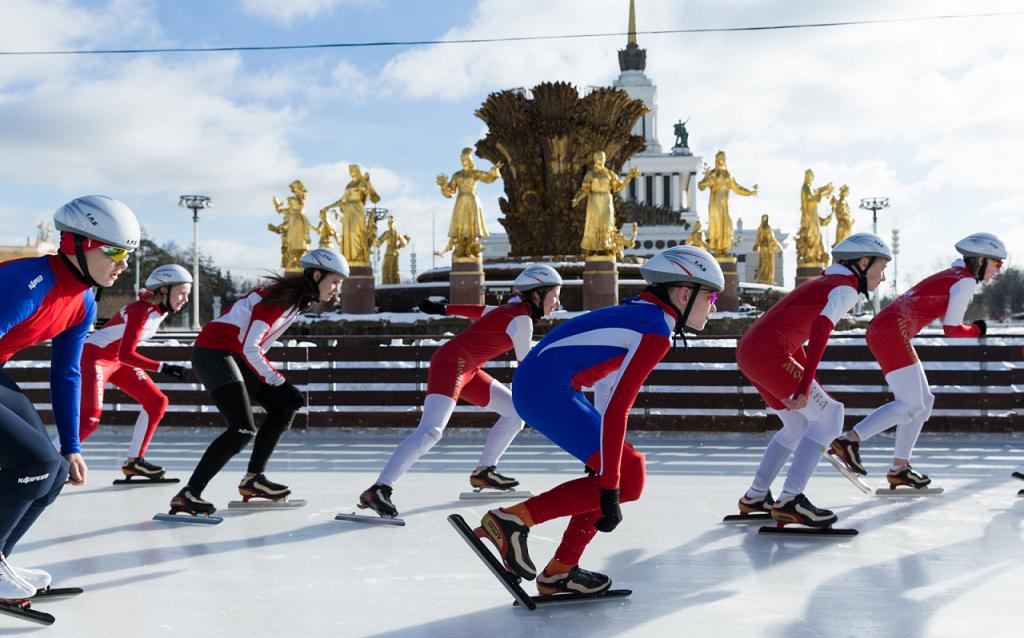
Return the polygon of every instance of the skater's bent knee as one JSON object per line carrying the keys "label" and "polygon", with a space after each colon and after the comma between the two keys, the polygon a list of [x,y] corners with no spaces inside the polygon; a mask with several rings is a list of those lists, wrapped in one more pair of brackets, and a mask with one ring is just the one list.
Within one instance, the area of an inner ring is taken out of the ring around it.
{"label": "skater's bent knee", "polygon": [[621,464],[620,493],[620,501],[624,502],[638,499],[644,489],[646,470],[645,455],[633,449],[624,450]]}

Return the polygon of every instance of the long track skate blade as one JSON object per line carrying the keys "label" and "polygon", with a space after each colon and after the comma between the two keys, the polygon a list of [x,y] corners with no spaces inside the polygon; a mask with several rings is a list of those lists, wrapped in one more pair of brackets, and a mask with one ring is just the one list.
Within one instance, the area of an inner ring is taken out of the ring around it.
{"label": "long track skate blade", "polygon": [[406,526],[405,520],[401,518],[388,518],[375,515],[362,515],[354,513],[348,514],[340,513],[335,516],[335,520],[340,521],[359,523],[372,525],[395,526]]}
{"label": "long track skate blade", "polygon": [[283,509],[305,507],[309,501],[302,499],[284,499],[275,501],[260,499],[261,500],[239,501],[229,501],[227,509],[250,510]]}
{"label": "long track skate blade", "polygon": [[875,491],[876,496],[887,496],[912,497],[919,496],[938,495],[944,493],[944,488],[931,488],[927,487],[923,488],[900,487],[895,489],[889,488],[880,488]]}
{"label": "long track skate blade", "polygon": [[1017,471],[1015,471],[1010,475],[1014,478],[1024,480],[1024,473]]}
{"label": "long track skate blade", "polygon": [[31,598],[35,599],[40,598],[52,599],[76,596],[84,593],[84,589],[79,587],[68,587],[60,588],[48,587],[43,589],[37,590],[36,594]]}
{"label": "long track skate blade", "polygon": [[759,530],[759,534],[766,535],[787,536],[791,536],[803,538],[824,538],[847,537],[856,536],[859,532],[855,529],[850,529],[827,527],[828,528],[763,526]]}
{"label": "long track skate blade", "polygon": [[828,448],[822,448],[822,454],[835,468],[864,494],[871,494],[872,490],[856,473],[852,472],[838,459],[828,452]]}
{"label": "long track skate blade", "polygon": [[[561,604],[591,602],[603,601],[609,599],[624,598],[632,595],[632,590],[624,589],[610,590],[597,594],[565,593],[555,594],[547,597],[537,596],[531,596],[531,600],[539,606]],[[514,601],[513,606],[520,606],[519,601]]]}
{"label": "long track skate blade", "polygon": [[113,485],[122,486],[143,486],[154,485],[175,484],[180,482],[180,478],[166,478],[152,479],[144,478],[126,479],[117,479],[112,482]]}
{"label": "long track skate blade", "polygon": [[195,516],[184,514],[176,515],[159,513],[154,516],[153,520],[157,521],[188,524],[215,525],[219,524],[223,522],[223,518],[214,516],[199,515]]}
{"label": "long track skate blade", "polygon": [[519,585],[520,579],[506,570],[499,560],[482,542],[459,514],[451,514],[447,518],[450,524],[488,568],[491,572],[512,596],[516,602],[532,611],[536,609],[537,604]]}
{"label": "long track skate blade", "polygon": [[0,613],[7,614],[18,618],[43,625],[52,625],[55,621],[55,617],[50,614],[32,609],[26,604],[24,607],[15,602],[7,601],[0,601]]}
{"label": "long track skate blade", "polygon": [[489,490],[485,489],[480,491],[462,492],[459,497],[460,500],[475,500],[484,501],[507,500],[519,500],[529,498],[535,495],[530,491],[507,490],[509,491]]}
{"label": "long track skate blade", "polygon": [[771,520],[771,515],[767,513],[753,513],[749,514],[726,515],[722,520],[722,523],[728,523],[732,524],[741,523],[758,523]]}

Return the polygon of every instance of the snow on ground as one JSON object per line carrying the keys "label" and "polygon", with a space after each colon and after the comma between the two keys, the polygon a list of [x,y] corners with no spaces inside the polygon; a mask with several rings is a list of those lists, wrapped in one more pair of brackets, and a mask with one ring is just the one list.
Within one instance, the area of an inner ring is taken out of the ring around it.
{"label": "snow on ground", "polygon": [[[902,500],[864,496],[823,462],[806,492],[817,505],[835,508],[843,524],[861,530],[853,539],[777,539],[758,536],[756,528],[720,524],[747,486],[769,435],[643,434],[630,437],[648,457],[648,486],[640,501],[624,505],[624,523],[612,534],[597,534],[582,565],[611,575],[616,586],[634,589],[631,599],[526,611],[512,608],[509,597],[449,526],[444,517],[455,511],[476,522],[488,505],[456,500],[478,455],[485,432],[452,432],[397,485],[394,498],[409,523],[403,528],[361,526],[333,521],[335,512],[351,512],[360,491],[371,484],[392,449],[408,430],[288,432],[267,471],[272,479],[286,483],[311,504],[301,509],[238,513],[226,510],[220,526],[176,526],[150,521],[176,491],[175,485],[116,489],[109,484],[131,438],[127,428],[106,427],[84,445],[91,470],[88,486],[69,487],[18,547],[11,562],[51,570],[59,585],[82,585],[89,591],[78,598],[37,603],[37,608],[57,615],[57,623],[48,630],[0,615],[0,633],[82,638],[127,635],[225,638],[351,636],[405,637],[698,636],[834,637],[1019,636],[1023,499],[1015,495],[1024,484],[1008,476],[1024,464],[1024,438],[1003,436],[923,436],[914,463],[947,490],[940,496]],[[582,474],[580,464],[532,432],[517,439],[500,468],[540,491]],[[219,430],[160,430],[147,457],[184,478]],[[204,495],[222,508],[233,498],[248,455],[243,453],[215,479]],[[535,528],[529,540],[533,559],[542,566],[553,552],[565,523],[557,520]],[[881,437],[863,447],[872,485],[879,486],[893,439]]]}

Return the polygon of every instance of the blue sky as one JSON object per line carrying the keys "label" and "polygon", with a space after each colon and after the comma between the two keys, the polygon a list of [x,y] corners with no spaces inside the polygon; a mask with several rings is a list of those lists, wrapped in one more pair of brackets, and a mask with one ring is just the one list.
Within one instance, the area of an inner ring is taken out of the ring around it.
{"label": "blue sky", "polygon": [[[309,217],[341,194],[349,161],[370,170],[384,205],[395,212],[399,228],[413,236],[422,271],[430,263],[431,217],[436,214],[439,244],[451,207],[434,186],[434,175],[457,170],[459,150],[485,135],[473,112],[491,91],[561,79],[580,86],[609,84],[618,73],[615,51],[625,43],[616,38],[549,42],[273,52],[46,58],[0,58],[0,243],[20,243],[67,198],[96,191],[132,204],[153,239],[191,243],[191,218],[176,206],[178,194],[198,192],[214,197],[215,207],[202,220],[202,247],[226,267],[249,277],[276,266],[277,240],[264,227],[275,220],[270,197],[286,195],[288,182],[300,177],[310,190]],[[672,121],[691,116],[691,147],[708,161],[720,147],[741,184],[760,184],[761,195],[733,202],[733,213],[750,227],[764,212],[787,233],[796,230],[802,171],[812,167],[821,182],[849,183],[852,199],[887,194],[894,206],[883,214],[879,232],[887,239],[894,222],[903,230],[900,279],[921,277],[952,257],[951,243],[970,232],[986,230],[1003,236],[1014,250],[1024,239],[1021,186],[1024,91],[1019,84],[1024,17],[761,33],[640,37],[648,53],[648,73],[659,87],[660,138],[670,143]],[[502,36],[625,30],[626,0],[449,0],[441,4],[406,0],[178,0],[6,1],[0,5],[0,23],[8,26],[0,49],[106,48],[160,46],[210,46]],[[805,2],[637,0],[639,29],[745,25],[1018,10],[1020,3],[1005,1]],[[480,188],[488,222],[498,232],[498,184]],[[855,230],[869,229],[870,214],[858,215]],[[707,215],[703,193],[698,208]]]}

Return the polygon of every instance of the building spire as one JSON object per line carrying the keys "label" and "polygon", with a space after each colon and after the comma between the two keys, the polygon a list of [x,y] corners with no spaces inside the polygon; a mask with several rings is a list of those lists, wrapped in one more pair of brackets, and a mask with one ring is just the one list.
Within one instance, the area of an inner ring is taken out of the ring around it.
{"label": "building spire", "polygon": [[637,46],[636,33],[635,4],[634,0],[630,0],[629,12],[628,35],[628,40],[627,44]]}
{"label": "building spire", "polygon": [[630,0],[629,9],[628,39],[627,46],[624,50],[619,50],[619,63],[621,71],[644,71],[646,62],[646,51],[638,46],[636,36],[635,0]]}

